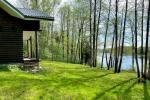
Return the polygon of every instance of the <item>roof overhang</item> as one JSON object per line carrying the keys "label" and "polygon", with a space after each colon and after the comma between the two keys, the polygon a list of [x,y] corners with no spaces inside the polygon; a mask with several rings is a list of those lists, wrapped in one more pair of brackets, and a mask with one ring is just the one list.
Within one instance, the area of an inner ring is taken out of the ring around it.
{"label": "roof overhang", "polygon": [[45,20],[50,21],[54,21],[54,19],[49,19],[37,18],[28,17],[24,17],[23,21],[24,20],[33,21],[38,21]]}
{"label": "roof overhang", "polygon": [[21,18],[19,19],[24,19],[24,16],[13,6],[9,3],[7,2],[9,1],[4,0],[0,0],[0,7],[9,14],[14,17]]}
{"label": "roof overhang", "polygon": [[17,18],[25,20],[37,20],[38,21],[43,20],[54,21],[54,17],[48,18],[39,18],[37,17],[38,18],[34,17],[27,16],[25,15],[21,12],[15,7],[12,5],[6,0],[0,0],[0,8],[1,8],[10,15]]}
{"label": "roof overhang", "polygon": [[45,20],[54,21],[54,17],[50,18],[45,18],[47,19],[43,18],[38,18],[26,16],[24,16],[24,20],[38,20],[36,21]]}

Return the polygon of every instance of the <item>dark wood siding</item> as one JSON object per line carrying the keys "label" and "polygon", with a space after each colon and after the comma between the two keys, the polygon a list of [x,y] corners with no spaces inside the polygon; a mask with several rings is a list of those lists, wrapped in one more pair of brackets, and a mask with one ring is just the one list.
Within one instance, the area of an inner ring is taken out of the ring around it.
{"label": "dark wood siding", "polygon": [[23,62],[23,34],[22,32],[23,28],[21,26],[21,20],[16,18],[12,17],[6,13],[1,9],[0,10],[0,63],[19,63]]}
{"label": "dark wood siding", "polygon": [[8,14],[3,10],[0,7],[0,61],[1,65],[3,62],[4,64],[7,63],[22,63],[23,61],[23,31],[35,31],[39,30],[40,25],[39,22],[40,21],[28,21],[20,19],[13,17]]}

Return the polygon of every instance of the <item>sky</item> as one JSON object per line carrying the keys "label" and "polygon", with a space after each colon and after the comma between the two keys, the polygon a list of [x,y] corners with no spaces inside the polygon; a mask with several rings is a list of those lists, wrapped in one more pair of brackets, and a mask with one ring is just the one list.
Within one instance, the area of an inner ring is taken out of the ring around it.
{"label": "sky", "polygon": [[16,1],[18,0],[6,0],[12,4],[16,4]]}
{"label": "sky", "polygon": [[[18,7],[20,7],[20,5],[17,5],[17,2],[19,2],[19,0],[6,0],[9,2],[14,5]],[[61,4],[59,5],[63,5],[64,3],[70,1],[68,0],[61,0]]]}

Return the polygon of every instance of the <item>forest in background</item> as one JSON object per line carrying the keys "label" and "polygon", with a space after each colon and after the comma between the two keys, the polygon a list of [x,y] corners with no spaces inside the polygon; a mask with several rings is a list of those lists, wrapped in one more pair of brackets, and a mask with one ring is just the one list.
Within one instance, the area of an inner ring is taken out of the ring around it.
{"label": "forest in background", "polygon": [[[28,7],[34,9],[38,9],[47,13],[51,15],[56,17],[54,22],[44,22],[46,21],[41,22],[42,27],[40,28],[43,30],[39,35],[40,55],[41,59],[50,59],[53,61],[61,61],[71,63],[89,64],[92,68],[98,66],[97,63],[98,50],[101,49],[103,54],[101,63],[100,67],[103,67],[103,63],[104,57],[108,58],[107,61],[107,66],[108,70],[113,67],[116,74],[121,72],[122,59],[124,54],[124,47],[128,44],[132,47],[131,52],[134,61],[133,66],[136,65],[138,78],[150,79],[150,54],[148,53],[150,44],[149,39],[150,35],[149,34],[149,29],[150,7],[150,0],[72,0],[65,3],[61,5],[61,0],[33,0],[29,1],[25,0],[22,0],[21,3],[24,7]],[[111,48],[109,57],[107,54],[107,47]],[[142,64],[143,65],[139,66],[138,57],[140,56]],[[140,55],[137,54],[140,50]]]}

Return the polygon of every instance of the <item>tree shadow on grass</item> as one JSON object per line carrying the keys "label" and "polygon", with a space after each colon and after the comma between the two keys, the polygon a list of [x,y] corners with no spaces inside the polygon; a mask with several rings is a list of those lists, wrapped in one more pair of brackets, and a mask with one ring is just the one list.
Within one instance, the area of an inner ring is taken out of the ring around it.
{"label": "tree shadow on grass", "polygon": [[[97,96],[92,99],[94,100],[98,100],[100,98],[104,95],[105,95],[105,93],[110,91],[118,87],[126,84],[132,81],[138,79],[136,78],[131,78],[131,79],[124,81],[106,90],[101,93],[96,95]],[[128,91],[127,89],[126,91]]]}
{"label": "tree shadow on grass", "polygon": [[0,64],[0,72],[6,71],[10,71],[9,66],[9,65],[4,64]]}
{"label": "tree shadow on grass", "polygon": [[[12,76],[12,78],[8,77],[4,77],[0,78],[0,83],[1,81],[4,85],[5,88],[5,84],[7,87],[4,92],[13,92],[12,97],[19,98],[25,98],[27,97],[23,97],[27,94],[25,93],[30,94],[30,90],[31,91],[34,93],[32,94],[37,93],[37,97],[40,97],[41,99],[45,97],[54,97],[53,99],[58,97],[60,99],[59,97],[61,97],[65,98],[67,96],[63,96],[61,92],[61,89],[74,89],[82,87],[88,87],[92,85],[89,85],[90,82],[93,82],[93,80],[101,79],[102,78],[110,74],[97,75],[99,76],[95,77],[84,77],[84,76],[80,78],[70,78],[62,77],[59,75],[55,75],[55,77],[46,79],[38,78],[34,77],[30,77],[30,75],[23,74],[23,75]],[[131,80],[129,80],[128,79],[126,83],[126,81],[121,83],[120,84],[121,85],[127,83],[127,82]],[[73,99],[72,95],[70,94],[68,94],[69,98]],[[74,96],[78,97],[81,96],[82,99],[82,95],[78,94]],[[114,86],[115,89],[118,86]],[[88,82],[88,84],[86,84],[84,83]],[[6,83],[7,82],[9,84],[6,84]],[[9,87],[7,86],[8,85],[9,85]],[[110,90],[105,90],[108,91]],[[119,84],[117,85],[119,86]],[[18,84],[15,84],[16,83]]]}
{"label": "tree shadow on grass", "polygon": [[150,100],[150,96],[148,90],[148,85],[146,81],[144,84],[143,82],[144,92],[144,100]]}
{"label": "tree shadow on grass", "polygon": [[[99,79],[103,77],[107,76],[115,73],[107,73],[107,74],[101,74],[101,75],[90,75],[87,73],[86,74],[83,74],[83,73],[71,73],[71,72],[68,72],[73,75],[77,75],[83,78],[84,81],[85,80],[86,81],[86,80],[95,80],[95,79]],[[89,76],[88,76],[89,75]]]}
{"label": "tree shadow on grass", "polygon": [[[121,97],[120,97],[121,100],[123,99],[126,98],[127,100],[131,100],[133,97],[132,95],[130,96],[130,93],[131,93],[132,89],[138,83],[138,80],[135,80],[133,83],[131,83],[131,85],[127,89],[126,88],[124,92],[123,95],[121,95]],[[128,99],[127,98],[128,98]]]}
{"label": "tree shadow on grass", "polygon": [[105,75],[100,75],[96,77],[88,77],[74,78],[70,78],[62,77],[58,75],[59,79],[59,80],[58,84],[54,87],[54,90],[60,90],[62,88],[74,89],[75,87],[75,89],[78,88],[83,88],[90,87],[91,89],[91,84],[89,83],[93,83],[91,82],[98,80],[96,79],[100,79],[110,74],[103,74]]}

